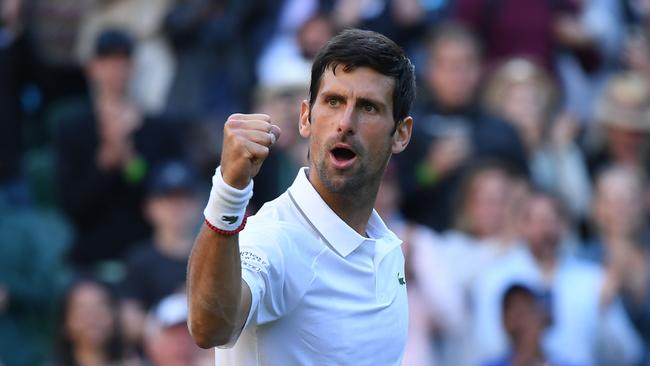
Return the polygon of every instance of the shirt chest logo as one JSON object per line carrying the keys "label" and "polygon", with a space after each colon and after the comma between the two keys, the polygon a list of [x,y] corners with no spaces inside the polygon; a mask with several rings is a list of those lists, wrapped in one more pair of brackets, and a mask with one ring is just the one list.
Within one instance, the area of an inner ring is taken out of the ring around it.
{"label": "shirt chest logo", "polygon": [[400,272],[397,273],[397,278],[400,285],[405,285],[406,283],[405,278],[404,276],[400,276]]}

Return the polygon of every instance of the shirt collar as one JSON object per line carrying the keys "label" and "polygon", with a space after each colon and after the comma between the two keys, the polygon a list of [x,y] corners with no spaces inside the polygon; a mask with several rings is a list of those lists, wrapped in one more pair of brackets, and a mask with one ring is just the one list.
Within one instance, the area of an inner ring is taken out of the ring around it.
{"label": "shirt collar", "polygon": [[299,170],[296,178],[288,191],[291,198],[306,219],[338,254],[345,257],[351,253],[363,243],[367,241],[385,241],[391,247],[399,246],[401,242],[386,226],[374,209],[369,219],[366,231],[370,238],[363,237],[343,221],[327,204],[316,190],[308,179],[308,168],[304,167]]}

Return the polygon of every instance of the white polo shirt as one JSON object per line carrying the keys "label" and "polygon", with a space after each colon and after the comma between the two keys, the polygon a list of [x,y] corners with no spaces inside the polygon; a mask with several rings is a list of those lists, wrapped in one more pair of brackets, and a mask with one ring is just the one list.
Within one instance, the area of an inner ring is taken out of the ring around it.
{"label": "white polo shirt", "polygon": [[278,198],[264,205],[256,215],[251,217],[239,240],[242,265],[242,276],[252,291],[252,305],[245,328],[234,346],[228,349],[216,349],[216,366],[281,365],[400,365],[407,335],[408,310],[404,272],[404,259],[400,247],[401,241],[386,227],[374,209],[367,225],[367,238],[360,235],[339,218],[322,199],[307,178],[307,169],[303,167],[290,188]]}

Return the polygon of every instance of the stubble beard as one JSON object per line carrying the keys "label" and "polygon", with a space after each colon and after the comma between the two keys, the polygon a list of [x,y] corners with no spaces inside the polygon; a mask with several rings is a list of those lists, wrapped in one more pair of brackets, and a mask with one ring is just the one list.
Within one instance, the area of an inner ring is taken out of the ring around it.
{"label": "stubble beard", "polygon": [[361,155],[357,156],[359,160],[357,165],[343,174],[337,174],[336,170],[332,168],[328,168],[327,161],[329,154],[329,150],[325,150],[323,157],[318,163],[316,167],[319,177],[324,186],[329,192],[337,194],[349,199],[361,200],[372,193],[377,190],[389,158],[391,154],[385,154],[386,156],[382,164],[374,170],[370,169],[367,162],[361,161]]}

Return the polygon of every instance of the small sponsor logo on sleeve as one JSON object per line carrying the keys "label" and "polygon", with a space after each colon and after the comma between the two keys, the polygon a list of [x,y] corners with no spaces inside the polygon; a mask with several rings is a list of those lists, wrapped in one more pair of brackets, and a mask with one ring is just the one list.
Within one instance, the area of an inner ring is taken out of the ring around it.
{"label": "small sponsor logo on sleeve", "polygon": [[242,250],[240,254],[241,263],[242,267],[255,272],[260,272],[264,269],[268,267],[268,262],[266,261],[258,255],[248,250]]}

